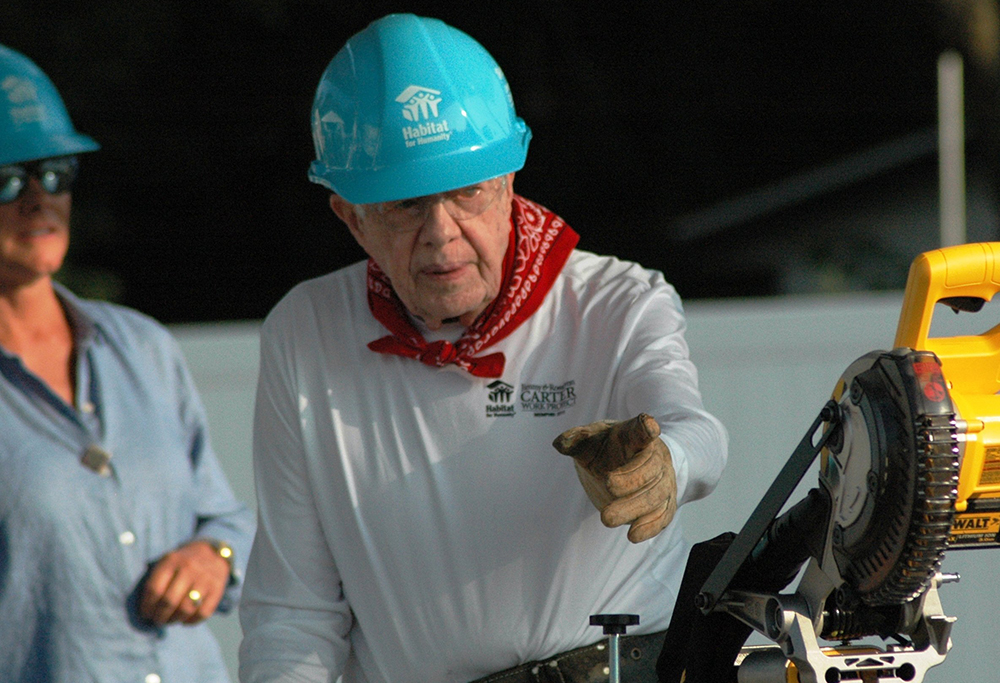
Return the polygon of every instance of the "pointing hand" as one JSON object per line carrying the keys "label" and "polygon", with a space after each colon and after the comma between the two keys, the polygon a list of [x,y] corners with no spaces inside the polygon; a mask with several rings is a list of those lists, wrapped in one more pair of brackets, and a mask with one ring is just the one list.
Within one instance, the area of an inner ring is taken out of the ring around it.
{"label": "pointing hand", "polygon": [[605,420],[569,429],[558,436],[552,444],[560,453],[573,457],[578,476],[590,500],[601,513],[602,523],[609,528],[629,524],[628,539],[635,544],[654,537],[671,522],[676,511],[676,478],[669,449],[659,437],[660,429],[654,418],[643,412],[633,419],[621,421]]}

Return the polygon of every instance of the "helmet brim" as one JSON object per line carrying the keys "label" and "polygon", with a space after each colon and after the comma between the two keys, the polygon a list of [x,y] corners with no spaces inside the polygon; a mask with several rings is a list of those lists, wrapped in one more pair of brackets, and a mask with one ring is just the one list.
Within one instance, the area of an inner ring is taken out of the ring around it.
{"label": "helmet brim", "polygon": [[5,165],[28,162],[47,158],[73,155],[96,151],[100,149],[100,145],[89,136],[78,133],[72,134],[50,134],[43,137],[31,137],[16,141],[0,151],[0,165]]}

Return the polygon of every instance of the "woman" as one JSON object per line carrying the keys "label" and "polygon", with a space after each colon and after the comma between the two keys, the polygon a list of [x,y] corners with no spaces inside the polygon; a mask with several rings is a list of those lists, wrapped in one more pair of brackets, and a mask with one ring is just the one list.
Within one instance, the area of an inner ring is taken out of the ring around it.
{"label": "woman", "polygon": [[218,609],[226,610],[237,601],[253,528],[250,512],[235,499],[209,443],[204,411],[177,345],[164,327],[135,311],[106,303],[81,300],[52,279],[62,264],[69,244],[72,185],[78,170],[77,155],[99,149],[95,141],[75,131],[58,92],[44,73],[25,56],[0,45],[0,425],[0,660],[0,678],[17,681],[228,681],[220,650],[203,622]]}

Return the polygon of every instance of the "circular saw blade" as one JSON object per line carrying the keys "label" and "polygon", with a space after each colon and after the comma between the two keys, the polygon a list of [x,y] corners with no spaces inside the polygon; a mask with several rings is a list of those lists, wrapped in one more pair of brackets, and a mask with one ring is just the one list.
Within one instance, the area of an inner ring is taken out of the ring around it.
{"label": "circular saw blade", "polygon": [[867,354],[850,365],[839,381],[834,396],[841,408],[841,434],[829,443],[823,455],[821,481],[829,489],[833,500],[832,553],[842,578],[861,602],[870,606],[899,605],[919,595],[939,569],[954,514],[953,508],[957,493],[958,453],[954,421],[955,411],[937,358],[931,353],[899,348],[890,352],[878,351]]}

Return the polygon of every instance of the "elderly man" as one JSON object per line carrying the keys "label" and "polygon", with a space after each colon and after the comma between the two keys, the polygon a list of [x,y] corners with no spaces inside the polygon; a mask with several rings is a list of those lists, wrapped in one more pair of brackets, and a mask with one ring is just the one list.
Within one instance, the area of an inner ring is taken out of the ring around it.
{"label": "elderly man", "polygon": [[680,300],[659,272],[576,249],[577,235],[558,215],[514,193],[514,174],[524,163],[531,131],[516,115],[507,82],[491,56],[469,36],[437,20],[390,14],[351,38],[334,58],[319,84],[312,116],[317,157],[309,178],[331,189],[330,205],[370,259],[299,285],[280,302],[264,323],[254,433],[259,519],[241,611],[241,680],[368,682],[606,680],[608,659],[601,632],[588,624],[591,614],[638,613],[642,623],[626,636],[626,681],[650,681],[688,552],[675,510],[713,490],[726,460],[727,436],[718,421],[704,411],[686,345]]}

